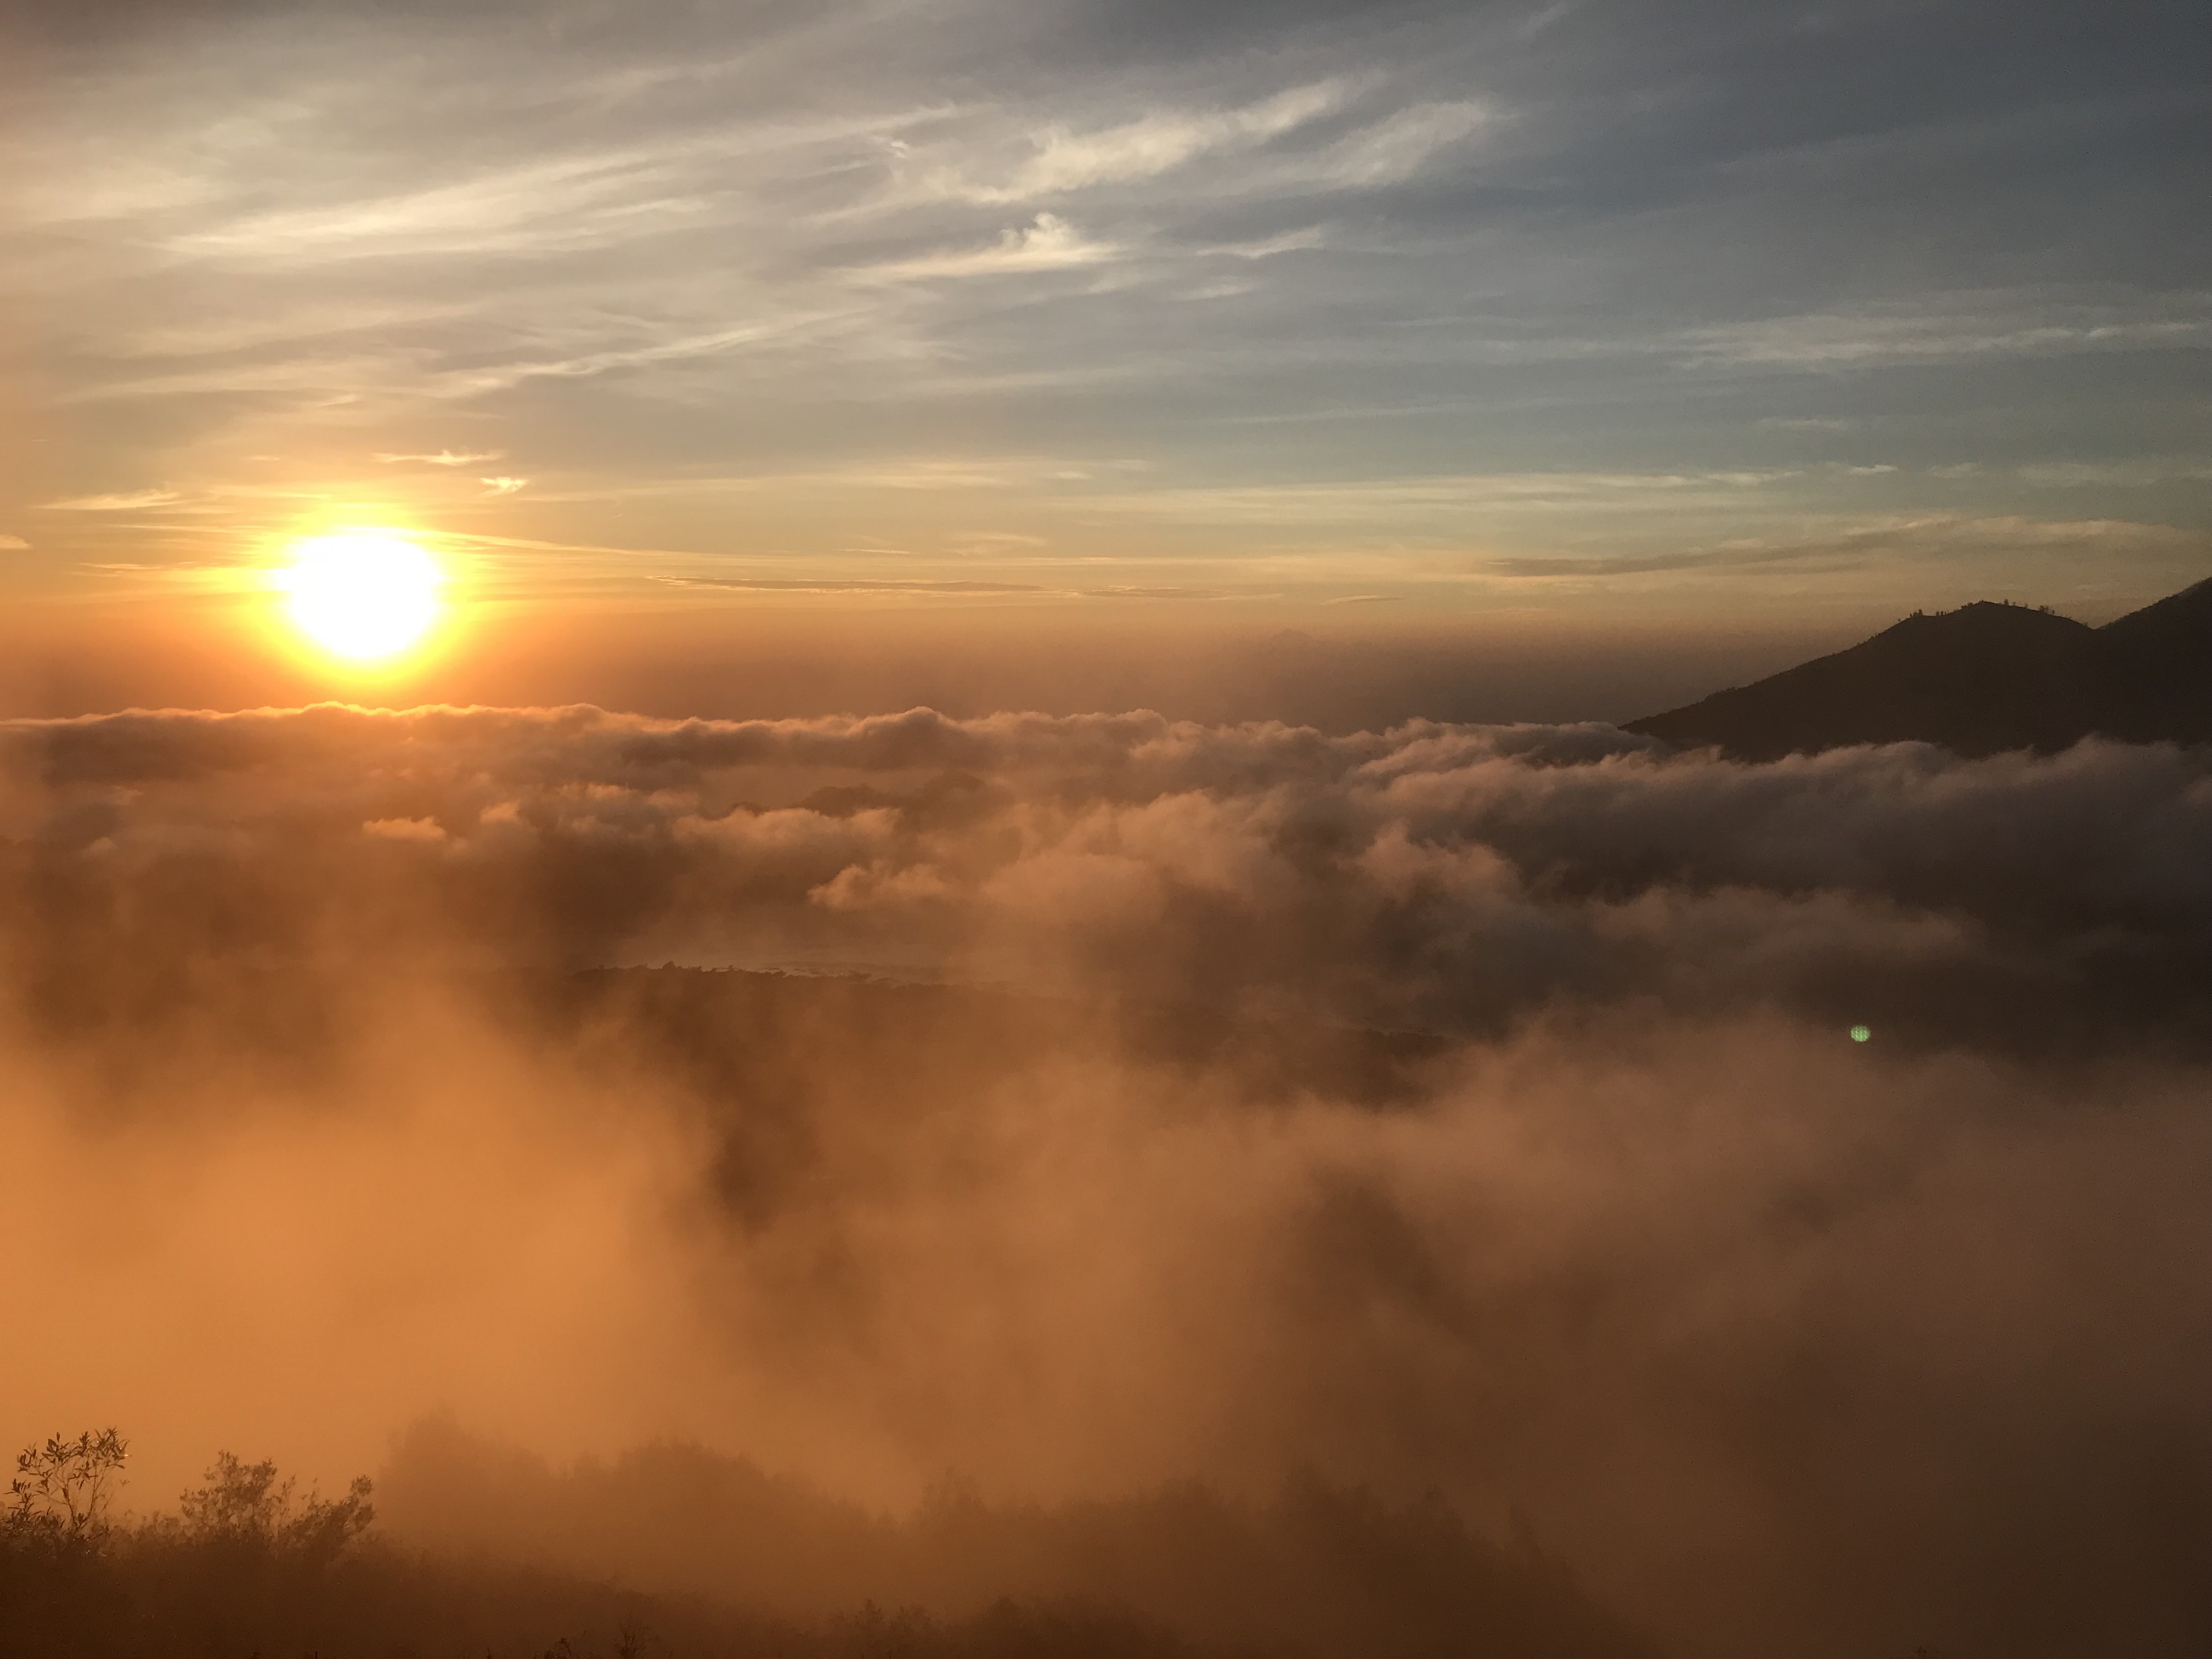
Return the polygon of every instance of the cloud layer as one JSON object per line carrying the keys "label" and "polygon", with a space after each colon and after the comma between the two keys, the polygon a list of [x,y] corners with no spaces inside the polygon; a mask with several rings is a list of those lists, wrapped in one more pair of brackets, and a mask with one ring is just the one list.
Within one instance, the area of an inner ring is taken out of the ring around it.
{"label": "cloud layer", "polygon": [[[33,858],[69,857],[74,881],[134,884],[184,844],[215,858],[209,879],[252,887],[293,868],[319,893],[309,914],[269,905],[272,938],[290,938],[326,909],[346,920],[360,866],[471,914],[488,949],[563,950],[571,963],[671,959],[716,965],[821,957],[1016,980],[1453,1033],[1495,1030],[1544,1005],[1658,998],[1687,1013],[1759,1005],[1897,1012],[1899,1038],[1941,1042],[1948,1019],[1961,1040],[2031,1047],[2121,1020],[2189,1022],[2185,967],[2212,936],[2212,877],[2197,854],[2212,830],[2212,792],[2200,753],[2092,743],[2051,759],[2014,755],[1968,764],[1923,746],[1844,750],[1757,768],[1679,757],[1609,727],[1407,727],[1334,738],[1283,726],[1206,727],[1152,716],[906,715],[785,721],[653,721],[592,710],[371,713],[334,705],[292,713],[141,714],[0,727],[0,753],[18,781],[9,828]],[[1913,1012],[1923,981],[1953,988],[1933,1017]]]}
{"label": "cloud layer", "polygon": [[[9,1373],[0,1418],[111,1414],[180,1462],[241,1441],[340,1475],[425,1410],[558,1460],[673,1433],[896,1507],[951,1468],[997,1498],[1115,1496],[1194,1476],[1263,1495],[1299,1468],[1410,1498],[1432,1486],[1498,1536],[1530,1526],[1607,1600],[1690,1651],[2075,1650],[2125,1631],[2130,1651],[2184,1652],[2205,1630],[2207,1291],[2206,964],[2212,955],[2212,774],[2204,752],[2107,745],[1968,763],[1910,745],[1754,767],[1663,754],[1609,727],[1413,727],[1353,737],[1125,716],[667,722],[571,710],[327,708],[224,715],[153,712],[0,727],[7,852],[8,1125],[27,1182],[1,1221],[12,1305],[49,1336],[40,1365]],[[873,980],[639,969],[661,963],[870,970]]]}

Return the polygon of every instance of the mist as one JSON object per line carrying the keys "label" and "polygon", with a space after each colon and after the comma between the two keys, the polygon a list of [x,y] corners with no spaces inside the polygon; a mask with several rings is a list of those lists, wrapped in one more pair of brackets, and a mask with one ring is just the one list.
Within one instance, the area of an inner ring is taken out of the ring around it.
{"label": "mist", "polygon": [[436,641],[349,687],[250,596],[27,607],[0,617],[0,717],[67,717],[138,707],[282,708],[334,697],[402,707],[422,702],[552,707],[585,701],[657,717],[804,718],[926,707],[974,719],[1012,708],[1071,714],[1139,707],[1206,724],[1276,719],[1338,733],[1382,729],[1407,720],[1629,720],[1841,646],[1895,617],[1889,600],[1831,608],[1812,619],[1751,603],[1716,617],[1691,613],[1682,603],[1561,606],[1556,597],[1504,595],[1481,617],[1386,599],[1346,605],[1119,597],[1046,602],[1036,595],[761,594],[659,584],[645,598],[508,601],[498,568],[483,561],[470,570],[480,596]]}
{"label": "mist", "polygon": [[1385,1516],[1440,1503],[1473,1547],[1572,1574],[1589,1650],[1714,1652],[2190,1650],[2212,1615],[2196,1565],[2211,1539],[2212,1081],[2212,764],[2202,750],[2105,744],[1969,763],[1914,744],[1739,765],[1594,726],[1403,726],[1382,735],[1123,715],[665,721],[569,709],[323,707],[225,715],[147,712],[0,727],[6,845],[4,1108],[14,1170],[0,1242],[21,1363],[0,1370],[0,1422],[22,1441],[80,1421],[125,1425],[138,1451],[128,1503],[160,1510],[219,1445],[271,1455],[331,1486],[374,1471],[392,1536],[815,1619],[874,1600],[968,1618],[1003,1595],[1103,1598],[1198,1638],[1300,1644],[1320,1624],[1194,1598],[1102,1534],[1209,1560],[1219,1583],[1305,1583],[1275,1544],[1304,1492],[1364,1492]]}

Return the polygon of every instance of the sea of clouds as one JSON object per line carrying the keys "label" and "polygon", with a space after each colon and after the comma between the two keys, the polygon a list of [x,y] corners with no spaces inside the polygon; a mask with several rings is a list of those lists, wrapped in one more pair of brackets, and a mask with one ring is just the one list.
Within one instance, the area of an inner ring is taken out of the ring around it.
{"label": "sea of clouds", "polygon": [[[228,1443],[341,1478],[427,1413],[555,1462],[678,1436],[895,1510],[951,1471],[994,1498],[1063,1502],[1195,1479],[1258,1492],[1300,1470],[1446,1498],[1497,1534],[1530,1530],[1614,1606],[1692,1651],[2180,1650],[2212,1621],[2201,1574],[2212,1505],[2212,754],[2112,744],[1970,762],[1911,744],[1741,765],[1592,726],[1407,726],[1356,736],[1127,715],[667,722],[576,709],[322,708],[225,714],[163,712],[0,725],[0,1109],[14,1157],[0,1255],[18,1363],[0,1370],[0,1422],[22,1439],[83,1419],[130,1428],[155,1483]],[[872,981],[592,971],[660,964],[868,972]]]}

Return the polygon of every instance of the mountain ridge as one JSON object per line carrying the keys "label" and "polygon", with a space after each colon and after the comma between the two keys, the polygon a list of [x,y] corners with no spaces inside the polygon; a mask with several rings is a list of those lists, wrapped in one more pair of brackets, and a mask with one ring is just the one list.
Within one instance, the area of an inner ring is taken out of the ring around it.
{"label": "mountain ridge", "polygon": [[1757,761],[1863,744],[1928,741],[1972,757],[2022,749],[2051,753],[2094,734],[2131,742],[2212,743],[2212,578],[2095,628],[2045,609],[1984,599],[1945,612],[1917,612],[1856,645],[1680,708],[1626,723],[1623,729],[1682,747],[1717,747],[1731,757]]}

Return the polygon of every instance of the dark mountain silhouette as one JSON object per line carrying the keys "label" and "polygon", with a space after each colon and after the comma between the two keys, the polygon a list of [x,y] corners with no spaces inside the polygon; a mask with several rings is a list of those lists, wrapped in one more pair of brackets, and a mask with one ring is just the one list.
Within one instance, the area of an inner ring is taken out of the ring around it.
{"label": "dark mountain silhouette", "polygon": [[1733,757],[1757,761],[1853,744],[1917,740],[1941,744],[1967,757],[2016,750],[2056,750],[2093,734],[2132,741],[2212,742],[2212,580],[2208,580],[2095,629],[2045,610],[1979,601],[1948,612],[1913,616],[1855,647],[1744,686],[1724,690],[1689,706],[1628,723],[1626,729],[1684,747],[1715,745]]}

